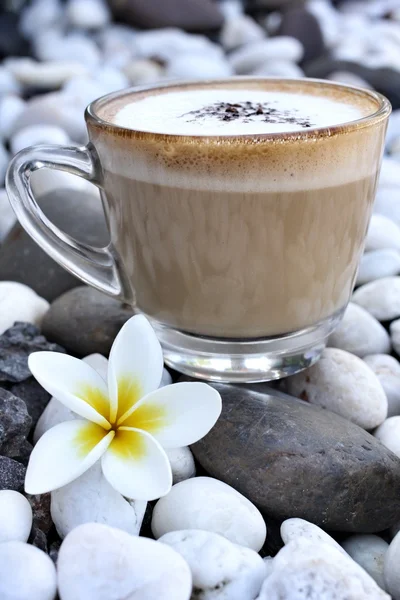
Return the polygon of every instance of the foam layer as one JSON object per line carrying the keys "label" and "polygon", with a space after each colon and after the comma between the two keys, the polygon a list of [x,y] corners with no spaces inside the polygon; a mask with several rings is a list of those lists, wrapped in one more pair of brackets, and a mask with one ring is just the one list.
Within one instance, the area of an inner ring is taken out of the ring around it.
{"label": "foam layer", "polygon": [[186,135],[238,135],[292,132],[343,124],[359,119],[365,115],[365,108],[346,102],[315,95],[275,91],[232,89],[196,89],[150,95],[129,103],[118,110],[112,119],[113,123],[129,129],[156,133]]}

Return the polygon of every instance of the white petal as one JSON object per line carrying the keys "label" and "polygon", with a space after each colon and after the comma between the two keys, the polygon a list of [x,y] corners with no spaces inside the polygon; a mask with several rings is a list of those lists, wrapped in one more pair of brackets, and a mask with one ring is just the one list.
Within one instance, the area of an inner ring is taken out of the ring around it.
{"label": "white petal", "polygon": [[163,359],[161,346],[152,327],[147,319],[141,315],[136,315],[126,322],[116,337],[111,350],[109,360],[109,393],[112,406],[111,421],[114,422],[118,419],[134,404],[143,396],[157,389],[161,380],[163,369]]}
{"label": "white petal", "polygon": [[131,414],[124,420],[123,425],[147,431],[165,448],[170,448],[186,446],[194,443],[206,435],[215,424],[221,412],[222,404],[220,394],[213,388],[205,383],[195,382],[184,382],[166,386],[155,391],[140,400]]}
{"label": "white petal", "polygon": [[81,475],[97,461],[104,453],[115,435],[113,431],[107,433],[101,426],[84,420],[74,420],[65,422],[55,426],[42,436],[32,451],[27,470],[25,482],[25,491],[30,494],[38,494],[45,493],[66,485]]}
{"label": "white petal", "polygon": [[155,500],[168,493],[172,485],[172,476],[170,464],[166,455],[159,443],[146,432],[128,428],[120,428],[109,448],[102,458],[102,467],[104,475],[111,485],[125,497],[138,500]]}
{"label": "white petal", "polygon": [[28,362],[30,370],[39,383],[53,396],[68,408],[82,417],[100,425],[106,429],[111,428],[108,421],[109,411],[108,391],[106,383],[92,367],[80,360],[64,354],[53,352],[37,352],[30,354]]}

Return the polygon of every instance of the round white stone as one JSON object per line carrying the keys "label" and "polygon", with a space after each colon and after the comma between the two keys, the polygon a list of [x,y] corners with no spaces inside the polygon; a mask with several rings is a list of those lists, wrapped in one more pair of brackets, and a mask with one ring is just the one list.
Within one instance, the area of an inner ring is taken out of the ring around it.
{"label": "round white stone", "polygon": [[353,303],[349,303],[346,309],[343,319],[336,329],[330,336],[328,340],[328,346],[341,349],[356,355],[356,356],[363,357],[368,354],[385,353],[390,352],[391,345],[389,335],[382,325],[364,309]]}
{"label": "round white stone", "polygon": [[50,30],[35,40],[35,55],[41,61],[49,61],[49,65],[53,60],[61,64],[65,61],[74,62],[84,66],[89,69],[97,66],[101,64],[101,53],[94,40],[93,40],[84,33],[76,32],[76,30],[65,36],[56,31]]}
{"label": "round white stone", "polygon": [[26,103],[19,96],[13,95],[4,95],[0,100],[0,138],[8,139],[13,126],[16,121],[25,108]]}
{"label": "round white stone", "polygon": [[191,54],[189,55],[183,54],[175,57],[169,62],[165,70],[165,77],[168,79],[202,79],[224,77],[228,77],[232,74],[232,70],[229,64],[226,60],[221,59],[211,56],[203,56],[200,54]]}
{"label": "round white stone", "polygon": [[261,585],[266,576],[266,569],[263,561],[257,553],[250,549],[234,544],[222,536],[208,531],[194,530],[182,530],[168,533],[161,537],[159,541],[169,545],[185,559],[191,570],[193,582],[194,594],[204,600],[253,600],[260,591]]}
{"label": "round white stone", "polygon": [[0,190],[0,242],[3,240],[16,221],[16,217],[14,212],[9,202],[7,193],[4,188]]}
{"label": "round white stone", "polygon": [[143,84],[156,82],[158,80],[163,76],[164,70],[162,66],[150,59],[143,58],[130,61],[124,66],[123,70],[128,79],[131,84]]}
{"label": "round white stone", "polygon": [[175,484],[190,478],[195,477],[196,473],[196,469],[193,455],[189,447],[185,446],[180,448],[166,449],[165,450],[170,463],[173,477],[173,484]]}
{"label": "round white stone", "polygon": [[348,85],[356,86],[361,88],[372,89],[372,86],[365,80],[359,76],[349,71],[335,71],[328,76],[327,79]]}
{"label": "round white stone", "polygon": [[395,139],[400,137],[400,109],[398,109],[393,111],[389,118],[388,127],[386,135],[386,146],[390,146]]}
{"label": "round white stone", "polygon": [[335,348],[326,348],[323,352],[320,359],[314,366],[286,379],[289,393],[336,413],[366,429],[371,429],[381,424],[386,418],[388,409],[386,395],[377,377],[367,365],[358,357],[343,350]]}
{"label": "round white stone", "polygon": [[383,573],[385,556],[389,545],[380,537],[376,535],[357,534],[351,536],[344,541],[342,545],[344,549],[356,563],[358,563],[376,582],[380,588],[385,589],[385,585]]}
{"label": "round white stone", "polygon": [[19,22],[19,28],[24,37],[31,38],[35,38],[39,34],[44,31],[51,29],[60,24],[63,18],[63,7],[60,0],[33,0],[22,12]]}
{"label": "round white stone", "polygon": [[384,445],[388,448],[395,454],[400,457],[400,416],[394,416],[385,420],[374,432],[374,436]]}
{"label": "round white stone", "polygon": [[231,18],[225,20],[220,36],[220,41],[223,47],[228,51],[238,47],[264,39],[267,36],[265,30],[252,18],[247,15],[239,14]]}
{"label": "round white stone", "polygon": [[376,354],[363,357],[364,362],[371,368],[378,378],[385,392],[388,403],[388,412],[387,417],[391,417],[396,415],[400,415],[400,363],[393,357],[386,354]]}
{"label": "round white stone", "polygon": [[400,186],[400,172],[397,161],[386,156],[383,159],[382,164],[379,181],[379,186]]}
{"label": "round white stone", "polygon": [[283,77],[294,78],[299,78],[304,77],[304,73],[302,69],[296,64],[292,62],[281,60],[277,60],[272,62],[268,62],[258,67],[250,74],[257,76]]}
{"label": "round white stone", "polygon": [[0,65],[0,95],[13,94],[17,94],[21,92],[21,87],[12,73],[7,69],[4,66]]}
{"label": "round white stone", "polygon": [[39,296],[30,288],[20,283],[8,281],[0,281],[0,335],[10,328],[17,321],[25,321],[36,325],[40,325],[49,307],[49,303],[44,299]]}
{"label": "round white stone", "polygon": [[326,543],[331,545],[343,553],[342,547],[328,534],[318,526],[301,518],[290,518],[283,522],[280,529],[280,533],[285,545],[298,538],[305,538],[311,542],[320,543]]}
{"label": "round white stone", "polygon": [[9,162],[9,157],[8,153],[0,141],[0,186],[4,186],[5,177]]}
{"label": "round white stone", "polygon": [[398,600],[400,597],[400,572],[399,568],[400,558],[400,532],[395,535],[395,536],[391,542],[385,556],[384,567],[384,578],[387,590],[394,600]]}
{"label": "round white stone", "polygon": [[400,276],[393,276],[379,279],[364,285],[357,289],[353,294],[352,301],[362,307],[380,321],[386,321],[395,319],[400,316]]}
{"label": "round white stone", "polygon": [[100,524],[90,523],[76,528],[67,536],[61,546],[57,562],[59,592],[61,600],[118,600],[126,599],[151,600],[189,600],[192,589],[191,573],[189,567],[180,554],[168,546],[147,538],[132,536],[122,531]]}
{"label": "round white stone", "polygon": [[400,227],[400,187],[383,187],[378,189],[375,202],[373,208],[374,214],[381,214],[387,217]]}
{"label": "round white stone", "polygon": [[33,546],[22,542],[13,541],[0,544],[0,596],[1,600],[54,600],[57,592],[57,580],[55,567],[50,557],[41,550]]}
{"label": "round white stone", "polygon": [[20,130],[16,134],[12,136],[10,144],[12,152],[15,154],[21,150],[27,147],[38,144],[50,144],[69,145],[70,141],[68,136],[64,130],[57,126],[53,125],[32,125]]}
{"label": "round white stone", "polygon": [[299,62],[303,56],[304,50],[302,45],[297,39],[286,36],[279,36],[269,39],[263,40],[249,44],[231,53],[228,59],[236,73],[241,74],[247,74],[252,72],[268,61],[280,60],[292,62]]}
{"label": "round white stone", "polygon": [[11,541],[16,541],[27,542],[32,526],[32,509],[27,499],[21,494],[15,491],[9,490],[0,490],[0,543]]}
{"label": "round white stone", "polygon": [[164,62],[168,62],[182,55],[196,55],[212,57],[221,59],[225,56],[222,48],[217,44],[211,42],[206,36],[200,35],[190,35],[179,29],[173,27],[169,28],[137,32],[131,45],[133,51],[133,55],[138,58],[152,58],[160,60]]}
{"label": "round white stone", "polygon": [[66,7],[66,16],[71,26],[84,29],[98,29],[106,26],[110,20],[110,12],[106,3],[102,0],[69,0]]}
{"label": "round white stone", "polygon": [[245,497],[228,485],[218,480],[208,477],[196,477],[174,485],[168,494],[159,500],[154,508],[151,525],[154,536],[158,538],[169,532],[185,529],[200,529],[220,534],[235,543],[252,549],[258,552],[263,545],[266,537],[266,527],[263,517],[256,507]]}
{"label": "round white stone", "polygon": [[38,62],[30,58],[10,58],[5,61],[6,68],[10,71],[21,84],[25,86],[32,86],[47,89],[60,87],[65,81],[74,76],[86,74],[87,70],[83,63],[73,61],[73,59],[57,61],[56,59],[45,62]]}
{"label": "round white stone", "polygon": [[273,570],[273,557],[267,556],[268,557],[264,557],[263,560],[265,567],[266,574],[265,578],[269,577],[272,574]]}
{"label": "round white stone", "polygon": [[392,248],[400,251],[400,227],[389,218],[379,214],[373,214],[369,226],[364,250],[369,251],[387,248]]}
{"label": "round white stone", "polygon": [[359,265],[356,283],[358,285],[362,285],[381,278],[393,276],[400,273],[400,252],[397,250],[389,248],[385,248],[365,253],[362,257]]}
{"label": "round white stone", "polygon": [[70,483],[56,490],[51,493],[51,514],[58,533],[62,539],[77,526],[90,522],[99,523],[120,529],[132,535],[139,535],[147,504],[145,501],[127,500],[110,485],[103,475],[100,460],[82,475]]}
{"label": "round white stone", "polygon": [[390,324],[390,333],[393,346],[394,349],[399,356],[400,354],[400,319],[397,319]]}

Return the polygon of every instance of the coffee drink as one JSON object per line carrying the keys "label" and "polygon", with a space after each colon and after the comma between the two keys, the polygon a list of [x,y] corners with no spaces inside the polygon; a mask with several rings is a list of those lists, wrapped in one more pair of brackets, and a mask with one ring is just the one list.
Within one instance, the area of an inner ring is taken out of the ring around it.
{"label": "coffee drink", "polygon": [[[188,86],[181,88],[133,93],[99,110],[100,117],[126,129],[135,130],[134,142],[126,133],[116,134],[110,151],[110,141],[101,159],[104,176],[104,200],[110,223],[112,241],[134,293],[136,308],[159,322],[185,332],[221,338],[262,338],[295,332],[313,325],[342,310],[348,301],[353,285],[371,210],[377,175],[380,148],[371,132],[361,128],[359,134],[346,134],[346,128],[321,137],[317,128],[332,127],[361,119],[377,110],[376,100],[335,86],[329,95],[322,86],[271,84],[265,82],[216,86]],[[314,133],[309,137],[296,136],[301,132]]]}

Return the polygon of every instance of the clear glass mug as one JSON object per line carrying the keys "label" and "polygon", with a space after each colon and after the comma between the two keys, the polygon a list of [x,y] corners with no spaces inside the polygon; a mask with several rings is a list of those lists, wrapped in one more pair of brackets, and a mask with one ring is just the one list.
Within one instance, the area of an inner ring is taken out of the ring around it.
{"label": "clear glass mug", "polygon": [[[150,319],[163,346],[165,363],[181,372],[209,380],[239,382],[265,381],[287,376],[313,364],[319,358],[328,337],[342,317],[352,291],[370,217],[383,150],[390,104],[381,94],[324,81],[238,78],[228,80],[173,84],[128,90],[110,94],[91,103],[85,115],[90,141],[86,147],[35,146],[21,151],[10,163],[6,183],[10,201],[22,226],[53,259],[85,282],[126,303]],[[366,116],[342,125],[286,133],[228,136],[198,136],[165,134],[136,131],[112,124],[112,117],[124,103],[146,95],[186,89],[205,89],[209,87],[293,91],[331,98],[346,97],[349,102],[365,107]],[[74,240],[52,224],[37,206],[30,187],[31,172],[43,168],[60,169],[84,178],[99,187],[111,238],[107,248],[94,248]]]}

